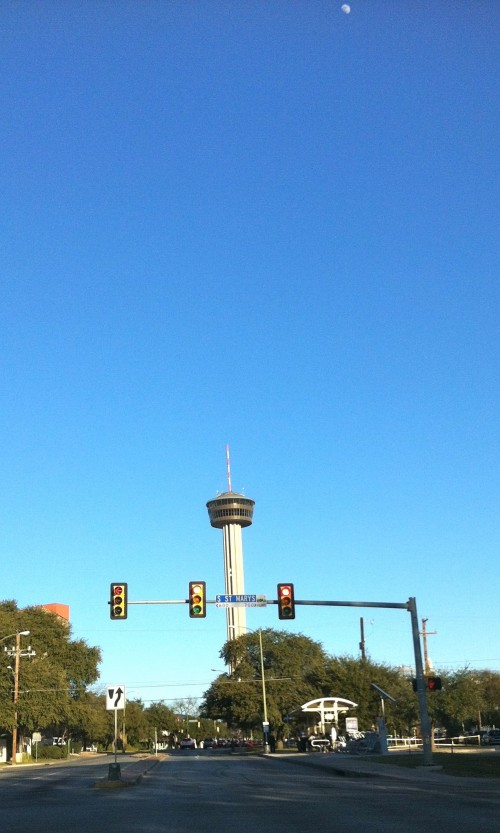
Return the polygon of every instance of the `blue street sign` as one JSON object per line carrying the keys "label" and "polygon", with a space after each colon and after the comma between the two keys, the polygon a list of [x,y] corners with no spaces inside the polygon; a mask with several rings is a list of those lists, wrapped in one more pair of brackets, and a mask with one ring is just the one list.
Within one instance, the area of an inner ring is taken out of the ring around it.
{"label": "blue street sign", "polygon": [[217,608],[240,607],[265,607],[267,604],[267,599],[265,595],[261,594],[237,594],[233,595],[217,595],[215,600]]}

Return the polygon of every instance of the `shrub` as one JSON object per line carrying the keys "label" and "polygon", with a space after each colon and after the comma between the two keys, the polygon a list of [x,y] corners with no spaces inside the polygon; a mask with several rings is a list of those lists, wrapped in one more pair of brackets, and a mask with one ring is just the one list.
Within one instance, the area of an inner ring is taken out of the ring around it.
{"label": "shrub", "polygon": [[59,759],[63,759],[67,757],[67,746],[52,746],[40,744],[38,746],[38,755],[37,753],[38,760],[43,759],[49,759],[54,760]]}

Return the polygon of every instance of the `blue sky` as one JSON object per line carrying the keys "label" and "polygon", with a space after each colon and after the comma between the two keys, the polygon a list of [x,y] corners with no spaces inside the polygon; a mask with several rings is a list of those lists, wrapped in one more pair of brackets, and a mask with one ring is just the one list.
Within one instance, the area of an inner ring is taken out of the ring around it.
{"label": "blue sky", "polygon": [[[200,696],[214,678],[226,632],[224,611],[211,606],[205,621],[189,621],[186,605],[132,607],[126,623],[109,622],[108,582],[128,580],[131,599],[186,599],[188,580],[206,579],[209,598],[224,592],[221,532],[210,528],[205,503],[226,488],[225,444],[231,445],[232,487],[256,500],[254,525],[243,532],[246,591],[275,598],[277,581],[294,581],[297,598],[402,602],[415,595],[420,618],[428,618],[430,657],[443,671],[463,667],[500,669],[499,612],[499,218],[498,110],[500,7],[491,2],[352,0],[350,16],[342,13],[339,2],[288,0],[139,0],[3,2],[1,11],[0,326],[1,395],[0,540],[3,567],[0,597],[20,604],[69,603],[74,634],[103,649],[101,682],[127,684],[129,696],[153,700]],[[400,610],[304,607],[284,626],[273,607],[248,612],[248,627],[283,627],[321,641],[328,653],[359,655],[360,617],[364,617],[367,654],[375,661],[410,667],[413,657],[409,615]]]}

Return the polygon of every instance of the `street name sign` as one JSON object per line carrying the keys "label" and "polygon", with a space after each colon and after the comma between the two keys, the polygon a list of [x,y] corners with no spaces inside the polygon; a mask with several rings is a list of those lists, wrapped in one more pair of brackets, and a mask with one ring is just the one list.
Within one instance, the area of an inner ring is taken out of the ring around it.
{"label": "street name sign", "polygon": [[106,689],[106,710],[111,710],[124,709],[126,702],[126,694],[124,685],[109,685]]}
{"label": "street name sign", "polygon": [[222,608],[235,607],[263,607],[267,605],[267,597],[262,594],[235,594],[233,595],[216,595],[216,607]]}

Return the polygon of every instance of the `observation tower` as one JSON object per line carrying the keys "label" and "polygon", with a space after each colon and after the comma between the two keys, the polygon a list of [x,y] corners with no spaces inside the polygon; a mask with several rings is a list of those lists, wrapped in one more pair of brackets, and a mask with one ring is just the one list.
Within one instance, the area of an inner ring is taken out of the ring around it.
{"label": "observation tower", "polygon": [[[223,545],[225,588],[225,595],[241,595],[245,594],[244,585],[242,529],[252,524],[255,501],[239,493],[232,491],[230,470],[229,447],[226,447],[228,490],[207,503],[209,518],[212,527],[222,529],[223,535]],[[246,607],[229,607],[226,609],[227,641],[237,638],[246,632]]]}

